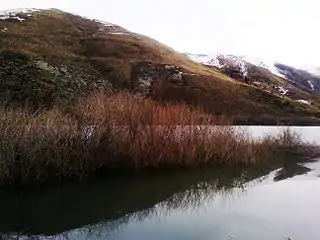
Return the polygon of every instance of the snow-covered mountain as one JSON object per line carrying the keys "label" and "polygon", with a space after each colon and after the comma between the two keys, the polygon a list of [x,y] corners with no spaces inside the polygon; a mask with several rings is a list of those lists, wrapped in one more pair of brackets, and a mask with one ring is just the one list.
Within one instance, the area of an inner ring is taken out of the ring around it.
{"label": "snow-covered mountain", "polygon": [[244,69],[246,68],[251,65],[252,65],[264,68],[270,71],[272,74],[285,78],[285,77],[277,67],[275,67],[276,62],[268,61],[263,61],[259,59],[245,56],[239,56],[224,54],[217,53],[208,55],[202,54],[193,54],[187,53],[186,55],[193,60],[200,63],[211,66],[219,68],[222,68],[226,66],[226,64],[230,64],[236,66],[238,66],[243,69],[243,72],[248,72]]}
{"label": "snow-covered mountain", "polygon": [[292,81],[296,84],[300,85],[308,89],[313,92],[320,92],[320,75],[315,74],[317,73],[313,73],[309,70],[306,70],[298,69],[294,67],[288,66],[284,64],[276,63],[275,65],[285,76],[285,77],[288,81]]}
{"label": "snow-covered mountain", "polygon": [[263,81],[267,78],[270,78],[270,74],[285,79],[292,84],[305,90],[320,92],[320,68],[310,67],[303,69],[299,69],[272,61],[267,61],[245,56],[238,56],[222,54],[212,54],[208,55],[204,54],[194,54],[186,53],[186,55],[193,60],[208,66],[215,67],[231,77],[235,78],[237,80],[243,80],[247,82],[256,82]]}

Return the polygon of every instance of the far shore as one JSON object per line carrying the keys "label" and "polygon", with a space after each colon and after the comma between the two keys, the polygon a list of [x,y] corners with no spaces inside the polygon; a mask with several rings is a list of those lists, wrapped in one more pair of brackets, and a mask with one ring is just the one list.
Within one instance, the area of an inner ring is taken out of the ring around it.
{"label": "far shore", "polygon": [[241,125],[256,126],[254,125],[261,126],[320,126],[320,119],[316,118],[300,117],[283,117],[277,118],[270,116],[263,117],[263,116],[260,118],[252,118],[248,117],[248,118],[244,117],[234,118],[233,123],[235,125]]}

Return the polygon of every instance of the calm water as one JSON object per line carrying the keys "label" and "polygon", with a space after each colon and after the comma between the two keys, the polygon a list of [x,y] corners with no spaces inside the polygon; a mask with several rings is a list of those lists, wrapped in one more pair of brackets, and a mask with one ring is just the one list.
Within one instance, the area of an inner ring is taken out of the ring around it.
{"label": "calm water", "polygon": [[[17,190],[9,189],[0,189],[0,239],[111,239],[115,240],[126,239],[184,240],[193,239],[227,240],[230,233],[237,240],[283,240],[287,235],[294,240],[320,240],[320,161],[311,163],[288,165],[276,170],[238,169],[217,168],[213,169],[200,169],[158,173],[105,176],[79,182],[67,181],[54,186],[25,188]],[[300,131],[308,133],[302,137],[309,141],[316,141],[320,135],[319,128],[299,128]],[[250,128],[256,138],[276,130],[276,128]]]}
{"label": "calm water", "polygon": [[[316,143],[320,145],[320,127],[290,127],[291,130],[301,136],[302,140],[311,143]],[[287,127],[267,126],[258,126],[260,127],[254,126],[248,126],[250,127],[246,127],[253,137],[258,138],[268,135],[275,135],[282,131],[282,130],[287,128]]]}

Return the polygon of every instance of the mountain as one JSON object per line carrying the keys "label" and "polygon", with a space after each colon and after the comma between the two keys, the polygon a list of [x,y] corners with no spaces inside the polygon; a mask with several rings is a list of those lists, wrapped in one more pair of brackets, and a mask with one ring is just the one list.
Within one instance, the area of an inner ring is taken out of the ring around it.
{"label": "mountain", "polygon": [[275,65],[279,70],[285,77],[287,79],[294,82],[299,85],[304,87],[312,91],[316,92],[320,92],[320,75],[316,75],[316,74],[308,72],[309,71],[299,69],[285,65],[284,64],[276,63]]}
{"label": "mountain", "polygon": [[[80,97],[84,97],[92,92],[99,91],[115,92],[125,90],[130,90],[139,97],[148,97],[159,102],[185,103],[201,108],[208,113],[228,116],[245,123],[253,123],[266,122],[262,118],[274,121],[284,119],[296,119],[301,118],[312,121],[320,116],[319,100],[307,91],[302,90],[263,68],[256,68],[250,63],[241,63],[233,69],[224,66],[230,65],[228,60],[223,60],[220,68],[205,65],[194,61],[188,57],[146,36],[132,32],[116,24],[95,20],[53,9],[42,10],[38,9],[19,9],[0,12],[0,104],[5,105],[15,105],[38,109],[71,104]],[[290,90],[289,95],[281,94],[281,88]]]}
{"label": "mountain", "polygon": [[220,68],[226,67],[227,64],[231,65],[234,67],[238,66],[236,67],[242,68],[244,73],[248,71],[250,67],[254,66],[263,68],[267,70],[271,73],[277,76],[281,77],[285,77],[277,67],[275,66],[276,62],[267,61],[263,61],[259,59],[255,58],[252,58],[244,56],[239,56],[224,54],[217,53],[208,55],[204,54],[196,54],[186,53],[184,54],[193,60],[209,66]]}
{"label": "mountain", "polygon": [[[283,95],[295,100],[303,100],[305,101],[310,100],[319,101],[320,85],[320,77],[315,74],[279,63],[270,61],[264,61],[254,58],[239,56],[220,54],[204,55],[206,54],[192,54],[186,53],[185,55],[191,59],[204,65],[218,69],[229,76],[239,81],[242,81],[254,85],[270,92]],[[316,71],[314,67],[314,72]]]}

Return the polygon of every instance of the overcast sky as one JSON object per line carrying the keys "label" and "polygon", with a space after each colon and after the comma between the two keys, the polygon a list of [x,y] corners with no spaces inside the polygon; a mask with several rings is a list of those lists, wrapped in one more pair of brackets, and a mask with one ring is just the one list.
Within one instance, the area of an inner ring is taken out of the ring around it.
{"label": "overcast sky", "polygon": [[0,0],[0,9],[7,9],[24,7],[47,8],[52,7],[86,16],[103,20],[118,24],[130,30],[150,36],[182,52],[203,53],[215,52],[249,56],[269,60],[273,60],[297,66],[308,64],[320,66],[320,0],[314,0],[178,0],[53,0]]}

